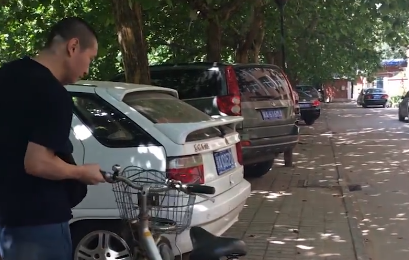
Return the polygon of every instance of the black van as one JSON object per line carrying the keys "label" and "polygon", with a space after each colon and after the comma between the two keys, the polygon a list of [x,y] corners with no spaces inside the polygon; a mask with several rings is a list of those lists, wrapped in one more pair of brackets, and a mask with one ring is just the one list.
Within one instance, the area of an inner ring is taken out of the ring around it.
{"label": "black van", "polygon": [[[253,64],[232,64],[200,62],[195,63],[154,65],[150,67],[152,84],[177,90],[181,99],[199,109],[212,116],[243,116],[244,120],[237,130],[241,136],[243,162],[246,176],[258,177],[267,173],[273,165],[274,159],[278,154],[294,148],[298,141],[299,130],[296,124],[296,118],[292,96],[293,91],[287,79],[279,67],[273,65]],[[126,80],[123,72],[110,81],[122,82]]]}

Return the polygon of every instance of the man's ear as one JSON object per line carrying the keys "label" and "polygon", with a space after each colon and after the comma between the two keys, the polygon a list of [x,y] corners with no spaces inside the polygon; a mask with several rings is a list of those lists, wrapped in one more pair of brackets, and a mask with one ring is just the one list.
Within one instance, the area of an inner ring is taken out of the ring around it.
{"label": "man's ear", "polygon": [[72,56],[77,50],[78,52],[80,47],[78,38],[73,38],[69,40],[67,44],[67,51],[69,56]]}

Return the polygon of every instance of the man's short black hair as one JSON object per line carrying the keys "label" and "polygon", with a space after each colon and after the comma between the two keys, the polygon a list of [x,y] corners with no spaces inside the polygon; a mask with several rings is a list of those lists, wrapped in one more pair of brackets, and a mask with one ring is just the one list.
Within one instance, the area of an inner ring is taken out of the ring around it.
{"label": "man's short black hair", "polygon": [[86,49],[91,47],[93,43],[97,38],[96,32],[94,30],[86,21],[81,18],[77,17],[67,17],[57,22],[51,29],[49,33],[45,44],[45,48],[50,48],[55,40],[57,36],[61,37],[63,40],[68,41],[73,38],[78,38],[82,49]]}

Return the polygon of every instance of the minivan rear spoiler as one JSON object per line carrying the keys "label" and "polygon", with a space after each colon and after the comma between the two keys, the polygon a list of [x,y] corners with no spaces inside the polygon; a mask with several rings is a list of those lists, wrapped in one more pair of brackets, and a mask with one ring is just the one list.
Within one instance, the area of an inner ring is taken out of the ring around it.
{"label": "minivan rear spoiler", "polygon": [[159,130],[175,143],[182,145],[186,143],[186,139],[189,134],[198,130],[225,125],[227,125],[235,131],[238,123],[242,122],[244,118],[240,116],[221,116],[223,117],[213,118],[207,121],[198,122],[192,123],[158,123],[154,126]]}

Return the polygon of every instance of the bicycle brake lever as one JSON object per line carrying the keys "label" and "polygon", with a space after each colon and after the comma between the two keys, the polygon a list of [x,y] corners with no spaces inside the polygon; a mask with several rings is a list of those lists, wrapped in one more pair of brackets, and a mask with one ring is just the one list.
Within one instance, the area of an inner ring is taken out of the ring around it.
{"label": "bicycle brake lever", "polygon": [[101,170],[100,171],[105,180],[109,183],[113,183],[115,182],[114,179],[114,174]]}

